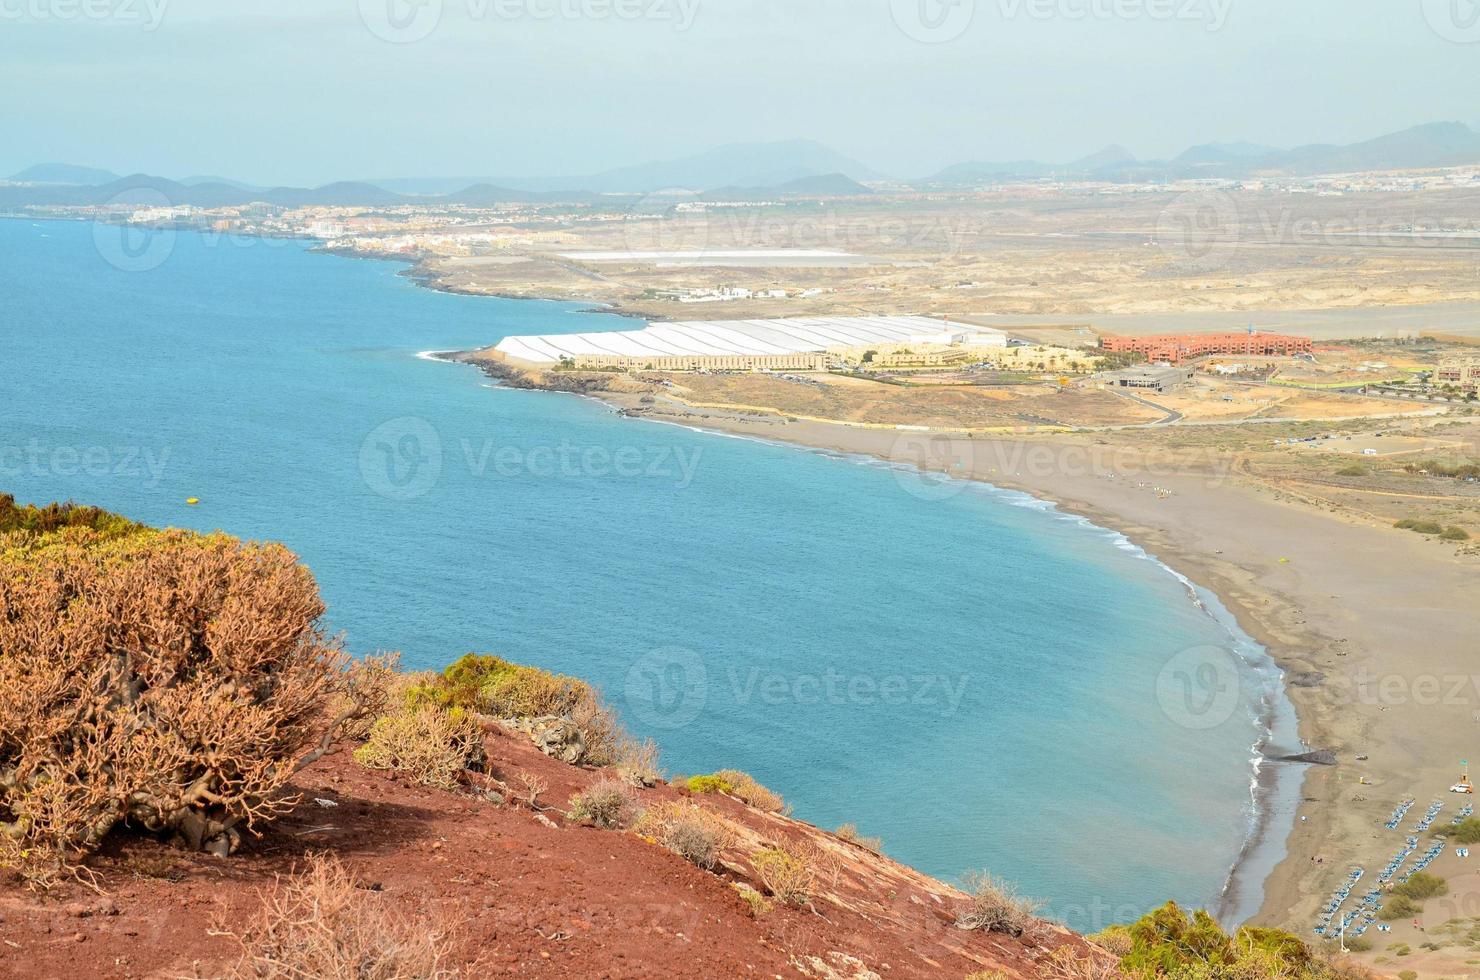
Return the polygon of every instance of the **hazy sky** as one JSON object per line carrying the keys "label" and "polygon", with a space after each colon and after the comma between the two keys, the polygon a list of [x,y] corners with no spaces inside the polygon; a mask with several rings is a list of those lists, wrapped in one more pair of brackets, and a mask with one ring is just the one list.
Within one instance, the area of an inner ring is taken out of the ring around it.
{"label": "hazy sky", "polygon": [[811,137],[891,174],[917,177],[970,158],[1070,160],[1117,141],[1144,158],[1171,155],[1196,142],[1243,140],[1280,145],[1354,141],[1422,122],[1451,119],[1480,124],[1480,7],[1466,0],[466,0],[0,0],[0,176],[46,160],[172,175],[218,174],[259,183],[317,184],[345,177],[581,174],[743,141]]}

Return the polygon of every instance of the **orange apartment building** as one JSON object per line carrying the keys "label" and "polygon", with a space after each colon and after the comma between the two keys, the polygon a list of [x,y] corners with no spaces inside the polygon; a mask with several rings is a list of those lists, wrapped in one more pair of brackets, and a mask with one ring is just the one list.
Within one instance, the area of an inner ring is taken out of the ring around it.
{"label": "orange apartment building", "polygon": [[1313,353],[1313,342],[1310,338],[1287,335],[1259,333],[1226,333],[1222,334],[1189,334],[1136,337],[1106,336],[1101,338],[1101,346],[1105,351],[1124,353],[1128,352],[1141,353],[1150,361],[1176,364],[1186,360],[1206,356],[1288,356]]}
{"label": "orange apartment building", "polygon": [[1435,374],[1434,378],[1435,384],[1453,386],[1467,395],[1480,395],[1480,359],[1455,358],[1444,360]]}

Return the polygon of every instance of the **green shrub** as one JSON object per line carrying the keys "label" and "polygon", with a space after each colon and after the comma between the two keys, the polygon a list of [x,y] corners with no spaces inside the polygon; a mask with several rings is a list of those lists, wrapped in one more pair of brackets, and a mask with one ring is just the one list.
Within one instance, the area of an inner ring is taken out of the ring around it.
{"label": "green shrub", "polygon": [[1470,817],[1458,825],[1440,828],[1435,831],[1436,835],[1443,835],[1461,844],[1467,845],[1480,844],[1480,818]]}
{"label": "green shrub", "polygon": [[772,905],[761,893],[746,883],[740,882],[735,882],[731,885],[746,903],[748,912],[751,918],[759,918],[771,911]]}
{"label": "green shrub", "polygon": [[1414,874],[1408,881],[1395,887],[1392,891],[1394,895],[1405,897],[1420,902],[1435,897],[1442,896],[1448,892],[1448,886],[1445,880],[1433,874],[1422,872]]}
{"label": "green shrub", "polygon": [[416,704],[403,707],[376,721],[371,728],[368,741],[354,752],[354,759],[368,769],[401,773],[424,785],[446,790],[457,789],[465,771],[482,766],[485,760],[481,733],[475,722],[460,708],[447,709],[431,704]]}
{"label": "green shrub", "polygon": [[685,784],[691,793],[700,794],[728,793],[730,787],[716,775],[698,775],[689,778]]}
{"label": "green shrub", "polygon": [[1448,541],[1466,541],[1470,540],[1470,534],[1464,529],[1456,526],[1452,526],[1445,529],[1439,536],[1441,540]]}
{"label": "green shrub", "polygon": [[[408,707],[425,703],[446,709],[455,708],[503,719],[520,720],[549,717],[567,718],[581,731],[585,754],[582,762],[602,767],[641,757],[644,748],[633,741],[594,688],[579,680],[508,662],[497,656],[470,654],[447,667],[440,675],[429,675],[408,689],[404,698]],[[652,772],[642,771],[642,779],[650,778]]]}
{"label": "green shrub", "polygon": [[1129,927],[1117,927],[1101,935],[1115,937],[1115,942],[1106,946],[1118,952],[1126,948],[1127,935],[1130,949],[1121,956],[1125,974],[1136,977],[1239,978],[1279,978],[1283,980],[1324,980],[1351,975],[1330,967],[1296,936],[1281,930],[1244,927],[1229,937],[1211,916],[1200,910],[1189,916],[1174,903],[1168,903]]}
{"label": "green shrub", "polygon": [[502,718],[529,718],[553,716],[569,716],[582,702],[594,696],[591,689],[583,682],[535,668],[514,664],[496,656],[469,654],[446,668],[437,687],[441,697],[452,705]]}
{"label": "green shrub", "polygon": [[41,536],[72,529],[86,529],[96,532],[98,540],[111,540],[148,529],[117,515],[97,508],[81,506],[73,503],[51,503],[41,507],[31,505],[17,506],[12,495],[0,493],[0,535],[17,534]]}
{"label": "green shrub", "polygon": [[718,793],[731,796],[755,808],[768,812],[782,812],[786,806],[780,796],[765,787],[748,774],[735,770],[722,770],[717,773],[690,777],[686,784],[690,792],[698,794]]}
{"label": "green shrub", "polygon": [[815,886],[815,873],[809,861],[800,853],[783,846],[778,846],[758,852],[750,859],[760,882],[770,895],[785,905],[804,907],[810,904],[812,891]]}
{"label": "green shrub", "polygon": [[1337,475],[1349,477],[1363,477],[1367,476],[1369,471],[1364,467],[1356,465],[1351,465],[1342,468],[1337,471]]}
{"label": "green shrub", "polygon": [[1480,462],[1470,460],[1455,462],[1440,460],[1430,460],[1421,462],[1405,464],[1404,468],[1407,472],[1415,474],[1425,473],[1432,476],[1439,476],[1457,479],[1480,478]]}
{"label": "green shrub", "polygon": [[1378,917],[1384,921],[1393,921],[1417,916],[1422,910],[1421,906],[1408,896],[1396,895],[1385,902]]}

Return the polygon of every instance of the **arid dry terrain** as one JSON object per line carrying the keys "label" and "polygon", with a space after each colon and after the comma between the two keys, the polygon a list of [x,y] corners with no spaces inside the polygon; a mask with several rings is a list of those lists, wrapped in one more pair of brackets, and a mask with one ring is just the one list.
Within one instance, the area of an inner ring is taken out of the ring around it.
{"label": "arid dry terrain", "polygon": [[[1107,188],[1082,188],[1065,194],[1018,188],[970,195],[914,195],[804,202],[674,213],[652,204],[614,221],[500,229],[500,242],[483,256],[426,257],[416,271],[440,287],[464,292],[598,301],[635,315],[669,319],[871,313],[989,314],[1063,316],[1328,309],[1463,302],[1480,299],[1480,198],[1472,191],[1373,192],[1334,197],[1243,189],[1123,194]],[[690,304],[657,297],[659,291],[721,288],[789,291],[791,297]],[[692,252],[822,250],[849,256],[842,259],[692,260]],[[620,257],[629,252],[690,253],[683,263]],[[611,258],[569,258],[576,253],[607,253]]]}

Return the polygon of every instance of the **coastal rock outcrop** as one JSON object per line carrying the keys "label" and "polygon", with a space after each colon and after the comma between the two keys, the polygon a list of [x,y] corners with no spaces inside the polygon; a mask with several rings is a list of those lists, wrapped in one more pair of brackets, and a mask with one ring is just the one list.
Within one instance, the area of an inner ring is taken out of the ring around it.
{"label": "coastal rock outcrop", "polygon": [[500,722],[504,727],[527,735],[533,744],[545,755],[571,765],[579,765],[587,760],[587,749],[584,735],[579,727],[569,719],[557,717],[543,717],[534,719],[513,719]]}

